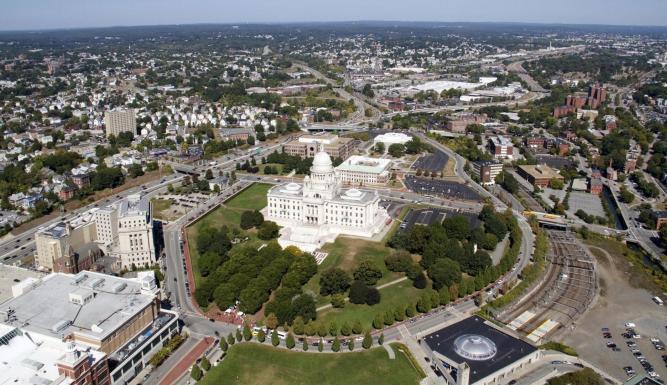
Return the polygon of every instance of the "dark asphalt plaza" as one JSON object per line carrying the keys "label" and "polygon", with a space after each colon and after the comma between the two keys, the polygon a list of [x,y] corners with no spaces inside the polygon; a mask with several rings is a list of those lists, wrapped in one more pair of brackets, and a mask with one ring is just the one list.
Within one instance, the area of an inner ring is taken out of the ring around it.
{"label": "dark asphalt plaza", "polygon": [[449,158],[448,155],[441,151],[435,150],[434,153],[422,156],[416,160],[413,164],[411,168],[415,170],[419,169],[424,170],[431,172],[441,172],[444,168]]}
{"label": "dark asphalt plaza", "polygon": [[447,198],[468,200],[471,201],[481,201],[479,194],[469,187],[460,183],[438,179],[433,179],[420,177],[416,177],[411,175],[406,175],[405,180],[406,187],[408,187],[411,191],[422,194],[429,195],[439,196]]}
{"label": "dark asphalt plaza", "polygon": [[459,216],[464,216],[470,224],[471,228],[473,228],[479,225],[480,221],[475,214],[458,212],[458,211],[439,208],[427,208],[423,209],[414,209],[410,210],[402,222],[403,224],[400,229],[405,232],[409,231],[414,225],[429,225],[435,223],[442,223],[444,219]]}

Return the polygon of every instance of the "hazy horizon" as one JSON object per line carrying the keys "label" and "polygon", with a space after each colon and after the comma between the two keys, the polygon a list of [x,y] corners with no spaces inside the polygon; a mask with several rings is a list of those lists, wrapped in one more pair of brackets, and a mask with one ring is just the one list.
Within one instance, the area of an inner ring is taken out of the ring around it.
{"label": "hazy horizon", "polygon": [[503,3],[492,0],[418,0],[393,4],[378,0],[368,0],[362,3],[350,0],[330,1],[314,0],[310,1],[300,0],[284,1],[250,0],[240,3],[231,3],[227,1],[199,0],[184,2],[177,0],[116,0],[112,2],[100,2],[88,0],[27,0],[3,6],[3,12],[0,16],[0,31],[40,30],[199,24],[267,24],[365,22],[376,21],[399,22],[510,23],[590,25],[666,27],[667,23],[667,2],[659,0],[593,0],[584,2],[571,0],[561,0],[550,6],[540,1],[518,0],[507,0]]}

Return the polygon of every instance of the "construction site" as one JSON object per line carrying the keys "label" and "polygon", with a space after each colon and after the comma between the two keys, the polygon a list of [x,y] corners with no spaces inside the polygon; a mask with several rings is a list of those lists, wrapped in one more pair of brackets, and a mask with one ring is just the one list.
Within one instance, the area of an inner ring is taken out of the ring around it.
{"label": "construction site", "polygon": [[568,231],[550,230],[544,230],[548,233],[549,243],[549,249],[546,259],[546,270],[543,278],[535,283],[522,298],[506,307],[497,317],[501,322],[507,324],[509,328],[525,336],[534,343],[540,343],[560,329],[568,326],[578,317],[584,313],[595,296],[597,289],[594,263],[591,257],[576,238],[574,234]]}

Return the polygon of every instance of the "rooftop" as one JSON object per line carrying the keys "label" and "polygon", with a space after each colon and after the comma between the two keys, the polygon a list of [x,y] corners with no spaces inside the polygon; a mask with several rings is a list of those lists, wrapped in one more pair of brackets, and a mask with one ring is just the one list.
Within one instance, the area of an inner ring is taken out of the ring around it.
{"label": "rooftop", "polygon": [[465,362],[470,366],[470,383],[474,383],[526,356],[537,350],[535,347],[521,340],[504,333],[478,316],[473,316],[446,327],[426,336],[424,340],[432,350],[452,361],[459,364]]}
{"label": "rooftop", "polygon": [[545,165],[520,165],[519,168],[532,177],[536,179],[550,179],[554,178],[559,179],[563,179],[563,177],[555,170]]}
{"label": "rooftop", "polygon": [[16,267],[3,264],[0,264],[0,304],[13,297],[12,296],[12,287],[20,282],[29,278],[36,279],[43,277],[44,273],[23,268]]}
{"label": "rooftop", "polygon": [[392,161],[388,159],[371,158],[355,155],[351,156],[345,161],[335,168],[340,171],[367,172],[365,173],[380,173],[388,169]]}
{"label": "rooftop", "polygon": [[[20,384],[45,385],[53,383],[64,385],[71,383],[70,379],[60,376],[56,365],[57,361],[66,361],[68,349],[74,348],[81,355],[87,348],[79,346],[68,346],[68,343],[63,342],[58,339],[39,336],[26,333],[20,329],[0,324],[0,356],[2,360],[0,364],[0,384],[7,384],[11,383]],[[89,351],[95,361],[104,358],[104,353],[94,350]],[[63,382],[57,382],[60,377]]]}
{"label": "rooftop", "polygon": [[[57,338],[74,333],[96,340],[104,339],[153,302],[155,295],[141,291],[141,282],[88,271],[84,271],[76,275],[53,273],[25,288],[12,299],[0,304],[0,322],[14,326],[20,326],[26,330]],[[8,317],[13,311],[14,317]]]}

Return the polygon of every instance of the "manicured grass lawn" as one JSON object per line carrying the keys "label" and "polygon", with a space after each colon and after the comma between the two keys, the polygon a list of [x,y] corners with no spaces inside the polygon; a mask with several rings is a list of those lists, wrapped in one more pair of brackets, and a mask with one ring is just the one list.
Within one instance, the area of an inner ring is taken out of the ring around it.
{"label": "manicured grass lawn", "polygon": [[[191,258],[193,271],[195,278],[195,284],[199,283],[201,279],[198,266],[197,235],[200,229],[209,226],[220,227],[224,226],[233,227],[239,227],[242,211],[260,209],[265,207],[267,203],[266,194],[271,185],[267,184],[254,184],[230,200],[226,202],[224,206],[220,206],[201,219],[197,222],[187,228],[187,232],[189,244],[189,250]],[[246,233],[252,237],[253,233],[250,231]]]}
{"label": "manicured grass lawn", "polygon": [[229,201],[225,204],[227,207],[234,208],[252,210],[259,210],[263,208],[267,205],[267,192],[273,185],[255,183]]}
{"label": "manicured grass lawn", "polygon": [[335,385],[366,384],[401,385],[418,384],[423,375],[422,371],[415,368],[406,354],[398,350],[396,346],[392,345],[396,355],[395,360],[390,360],[384,348],[375,348],[368,351],[353,353],[323,354],[286,351],[254,344],[237,344],[231,348],[226,357],[218,366],[211,369],[198,384],[203,385],[245,384],[262,385]]}
{"label": "manicured grass lawn", "polygon": [[385,314],[388,310],[393,311],[398,306],[404,307],[411,303],[415,303],[424,290],[413,288],[412,281],[408,279],[387,287],[380,289],[381,297],[381,302],[373,306],[352,304],[348,302],[343,309],[328,308],[317,313],[317,322],[323,322],[328,325],[331,321],[335,321],[339,327],[346,321],[351,325],[357,320],[361,322],[364,328],[371,328],[374,317],[377,313]]}
{"label": "manicured grass lawn", "polygon": [[318,273],[305,285],[304,290],[312,293],[317,296],[316,301],[318,306],[329,302],[329,297],[323,297],[319,296],[319,281],[321,272],[333,267],[337,267],[349,272],[351,274],[361,261],[365,258],[371,259],[382,270],[383,276],[377,284],[380,285],[394,280],[401,277],[401,274],[390,272],[386,267],[384,261],[384,257],[392,252],[392,249],[379,242],[374,242],[361,239],[342,237],[338,237],[334,243],[326,244],[322,249],[329,254],[322,264],[318,267]]}

